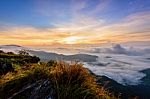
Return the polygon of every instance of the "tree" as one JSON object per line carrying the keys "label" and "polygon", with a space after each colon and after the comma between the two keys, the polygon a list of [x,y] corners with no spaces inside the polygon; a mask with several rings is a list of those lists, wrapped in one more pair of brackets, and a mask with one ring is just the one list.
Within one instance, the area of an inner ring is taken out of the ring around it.
{"label": "tree", "polygon": [[14,53],[12,52],[7,52],[7,54],[14,55]]}
{"label": "tree", "polygon": [[0,53],[4,53],[4,51],[2,50],[0,50]]}
{"label": "tree", "polygon": [[29,53],[25,50],[21,50],[18,52],[20,55],[29,56]]}

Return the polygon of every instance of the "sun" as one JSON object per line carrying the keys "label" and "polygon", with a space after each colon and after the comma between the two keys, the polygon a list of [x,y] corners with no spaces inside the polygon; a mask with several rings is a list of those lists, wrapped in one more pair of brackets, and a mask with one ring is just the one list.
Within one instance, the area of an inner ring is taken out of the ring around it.
{"label": "sun", "polygon": [[64,43],[69,44],[76,44],[80,38],[81,37],[77,37],[73,36],[72,37],[68,37],[63,40]]}

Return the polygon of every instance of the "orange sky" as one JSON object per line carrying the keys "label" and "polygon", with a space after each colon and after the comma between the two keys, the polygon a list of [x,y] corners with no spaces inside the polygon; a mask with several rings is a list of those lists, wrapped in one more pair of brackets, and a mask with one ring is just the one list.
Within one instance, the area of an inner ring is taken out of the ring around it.
{"label": "orange sky", "polygon": [[[141,12],[139,13],[133,14],[128,16],[120,21],[112,24],[106,24],[104,23],[108,20],[102,20],[98,21],[88,17],[85,17],[82,19],[76,20],[79,21],[74,23],[68,24],[61,24],[56,27],[52,28],[38,29],[39,28],[29,27],[9,27],[5,29],[0,31],[0,44],[9,44],[28,45],[40,45],[47,44],[45,45],[72,44],[98,44],[110,42],[116,42],[116,43],[132,41],[149,41],[150,35],[150,26],[149,28],[150,13],[148,12]],[[84,25],[77,22],[82,22],[80,21],[84,22]]]}

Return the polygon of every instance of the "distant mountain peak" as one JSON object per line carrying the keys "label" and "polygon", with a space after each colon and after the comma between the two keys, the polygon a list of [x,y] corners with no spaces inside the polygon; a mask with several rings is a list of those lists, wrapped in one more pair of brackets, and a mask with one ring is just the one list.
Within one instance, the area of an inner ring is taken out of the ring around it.
{"label": "distant mountain peak", "polygon": [[17,47],[21,47],[23,46],[12,44],[8,44],[10,45],[4,45],[2,46],[6,46]]}

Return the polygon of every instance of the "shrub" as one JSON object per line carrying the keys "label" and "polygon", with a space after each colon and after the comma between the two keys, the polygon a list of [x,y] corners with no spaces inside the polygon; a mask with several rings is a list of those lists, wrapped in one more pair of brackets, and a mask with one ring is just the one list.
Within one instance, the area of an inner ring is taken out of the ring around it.
{"label": "shrub", "polygon": [[7,52],[7,54],[10,54],[14,55],[14,53],[12,52]]}
{"label": "shrub", "polygon": [[6,59],[1,59],[0,57],[0,75],[5,74],[8,72],[13,71],[14,71],[14,67],[13,69],[12,65],[10,61]]}
{"label": "shrub", "polygon": [[49,66],[56,66],[57,65],[57,61],[55,60],[52,60],[48,61],[46,65]]}
{"label": "shrub", "polygon": [[23,65],[29,63],[38,63],[40,60],[40,58],[35,56],[25,55],[19,54],[15,54],[11,52],[7,52],[9,53],[0,53],[0,59],[5,59],[10,60],[8,61],[14,64]]}
{"label": "shrub", "polygon": [[4,53],[4,51],[2,50],[0,50],[0,53]]}

